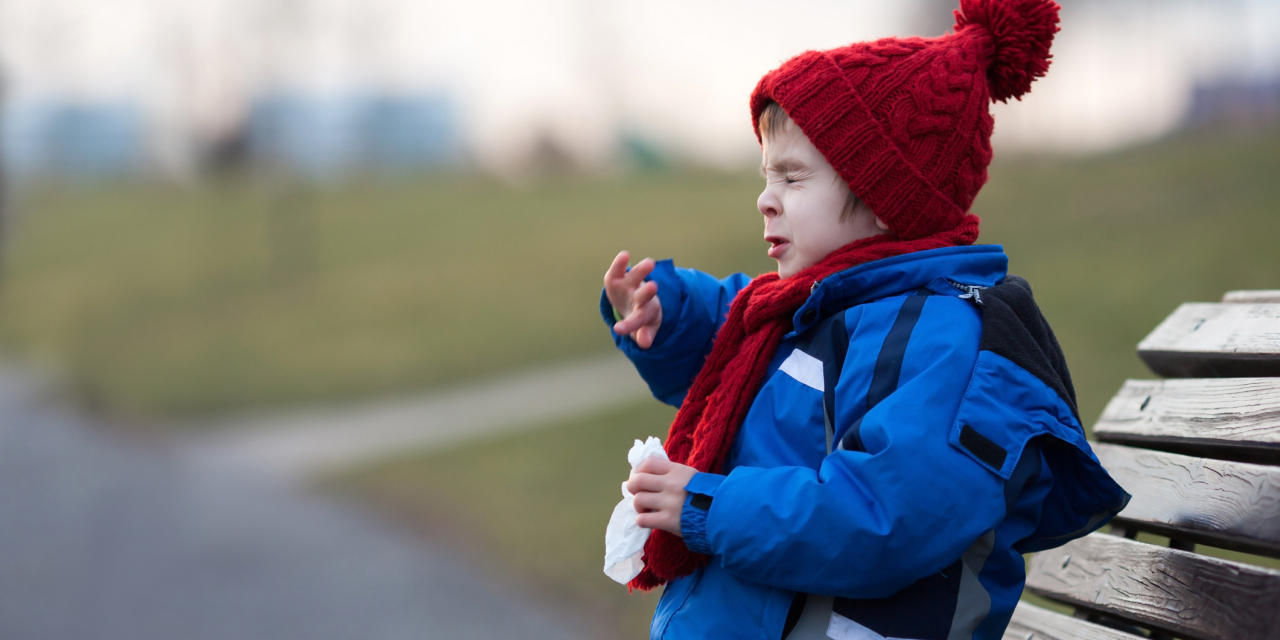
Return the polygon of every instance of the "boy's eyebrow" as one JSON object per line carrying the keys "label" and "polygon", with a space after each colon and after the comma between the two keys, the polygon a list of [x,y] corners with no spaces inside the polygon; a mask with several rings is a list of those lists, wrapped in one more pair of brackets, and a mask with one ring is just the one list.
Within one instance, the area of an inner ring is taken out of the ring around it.
{"label": "boy's eyebrow", "polygon": [[807,169],[807,167],[804,163],[794,159],[788,158],[784,158],[774,162],[762,163],[761,168],[762,176],[766,171],[770,170],[781,173],[787,173]]}

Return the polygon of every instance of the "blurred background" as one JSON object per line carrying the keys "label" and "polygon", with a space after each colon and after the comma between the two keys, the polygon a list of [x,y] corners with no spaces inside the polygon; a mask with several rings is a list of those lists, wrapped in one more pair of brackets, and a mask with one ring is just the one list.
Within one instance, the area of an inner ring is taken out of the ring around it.
{"label": "blurred background", "polygon": [[[600,573],[604,531],[632,439],[664,434],[674,411],[653,401],[615,353],[596,309],[602,272],[621,248],[721,274],[770,271],[754,202],[761,185],[746,99],[761,75],[796,53],[891,35],[942,35],[953,22],[949,0],[753,0],[474,2],[383,0],[0,0],[0,444],[0,510],[17,515],[0,527],[0,635],[7,637],[571,637],[643,637],[656,597],[630,594]],[[1226,289],[1280,288],[1280,8],[1275,0],[1065,0],[1051,70],[1021,102],[994,105],[996,162],[973,210],[984,218],[982,242],[1006,244],[1012,272],[1028,277],[1065,347],[1089,422],[1126,377],[1148,377],[1133,347],[1182,301],[1218,299]]]}

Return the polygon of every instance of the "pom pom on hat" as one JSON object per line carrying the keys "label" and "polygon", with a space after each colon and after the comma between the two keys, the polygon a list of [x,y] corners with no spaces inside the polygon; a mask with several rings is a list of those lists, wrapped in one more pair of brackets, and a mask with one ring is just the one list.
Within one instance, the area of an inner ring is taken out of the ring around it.
{"label": "pom pom on hat", "polygon": [[988,84],[992,100],[1007,102],[1009,98],[1019,99],[1029,91],[1032,82],[1047,72],[1051,57],[1049,50],[1058,28],[1060,6],[1051,0],[961,0],[960,9],[955,12],[956,19],[955,32],[959,34],[966,29],[981,28],[989,34],[993,47],[988,68]]}

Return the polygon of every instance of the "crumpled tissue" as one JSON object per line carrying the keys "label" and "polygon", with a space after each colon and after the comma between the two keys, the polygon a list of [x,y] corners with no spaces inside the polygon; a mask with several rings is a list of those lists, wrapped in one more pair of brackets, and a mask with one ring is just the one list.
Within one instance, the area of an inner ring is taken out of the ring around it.
{"label": "crumpled tissue", "polygon": [[[634,496],[628,491],[625,481],[622,485],[623,499],[614,509],[606,530],[604,573],[617,582],[626,584],[638,575],[645,566],[642,559],[643,549],[652,531],[636,524],[637,513],[633,503]],[[668,459],[660,440],[650,436],[645,442],[636,441],[626,456],[633,470],[648,458],[656,456]]]}

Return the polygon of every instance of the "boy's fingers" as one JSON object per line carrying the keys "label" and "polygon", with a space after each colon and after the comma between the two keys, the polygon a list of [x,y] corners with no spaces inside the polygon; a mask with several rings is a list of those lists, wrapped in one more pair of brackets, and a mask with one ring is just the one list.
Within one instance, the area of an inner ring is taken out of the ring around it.
{"label": "boy's fingers", "polygon": [[649,349],[652,345],[655,336],[652,328],[647,326],[643,326],[636,331],[634,339],[638,346],[643,349]]}
{"label": "boy's fingers", "polygon": [[[620,334],[629,334],[643,327],[656,328],[660,322],[661,306],[652,295],[645,303],[637,303],[633,305],[633,310],[622,320],[615,324],[615,331]],[[651,290],[656,292],[656,284]]]}
{"label": "boy's fingers", "polygon": [[658,305],[647,305],[644,307],[636,308],[623,319],[614,325],[614,331],[619,334],[628,336],[640,328],[656,323],[658,313],[660,313],[660,308],[654,308]]}
{"label": "boy's fingers", "polygon": [[632,305],[638,308],[642,307],[655,298],[658,290],[658,286],[656,282],[649,281],[642,284],[637,290],[632,299]]}
{"label": "boy's fingers", "polygon": [[628,310],[631,305],[630,298],[631,291],[625,281],[627,262],[629,258],[629,252],[621,251],[611,264],[604,277],[604,287],[606,296],[612,306],[620,312]]}
{"label": "boy's fingers", "polygon": [[677,502],[673,497],[668,494],[656,493],[642,493],[636,495],[633,504],[637,512],[641,513],[666,511],[670,512],[676,510]]}
{"label": "boy's fingers", "polygon": [[635,331],[635,327],[639,325],[640,323],[636,321],[633,314],[617,322],[613,327],[614,332],[620,335],[630,335]]}
{"label": "boy's fingers", "polygon": [[663,511],[654,511],[647,513],[642,513],[638,515],[636,521],[638,526],[649,529],[660,529],[673,532],[675,528],[672,524],[674,520],[672,515]]}
{"label": "boy's fingers", "polygon": [[646,474],[661,475],[667,473],[674,464],[668,460],[660,457],[651,457],[644,460],[635,470],[639,474]]}
{"label": "boy's fingers", "polygon": [[621,335],[629,335],[636,338],[640,329],[647,327],[651,323],[645,318],[645,314],[639,312],[630,316],[615,325],[614,331]]}
{"label": "boy's fingers", "polygon": [[629,335],[643,324],[639,320],[640,311],[635,310],[627,313],[623,319],[615,323],[613,328],[615,332],[621,335]]}
{"label": "boy's fingers", "polygon": [[641,328],[637,330],[635,339],[638,345],[645,349],[651,348],[656,339],[657,327],[657,322],[646,322]]}
{"label": "boy's fingers", "polygon": [[627,490],[636,496],[648,492],[655,492],[660,491],[662,487],[662,483],[660,478],[651,474],[642,472],[638,469],[633,472],[633,476],[627,481]]}
{"label": "boy's fingers", "polygon": [[652,258],[645,258],[630,269],[625,276],[625,281],[629,289],[633,290],[637,289],[648,275],[653,271],[656,263]]}
{"label": "boy's fingers", "polygon": [[658,510],[657,503],[659,502],[657,498],[658,494],[654,493],[638,493],[633,500],[633,506],[638,513],[643,513]]}
{"label": "boy's fingers", "polygon": [[605,275],[605,283],[607,287],[613,280],[622,279],[626,274],[626,267],[629,260],[629,252],[624,250],[617,255],[612,262]]}

